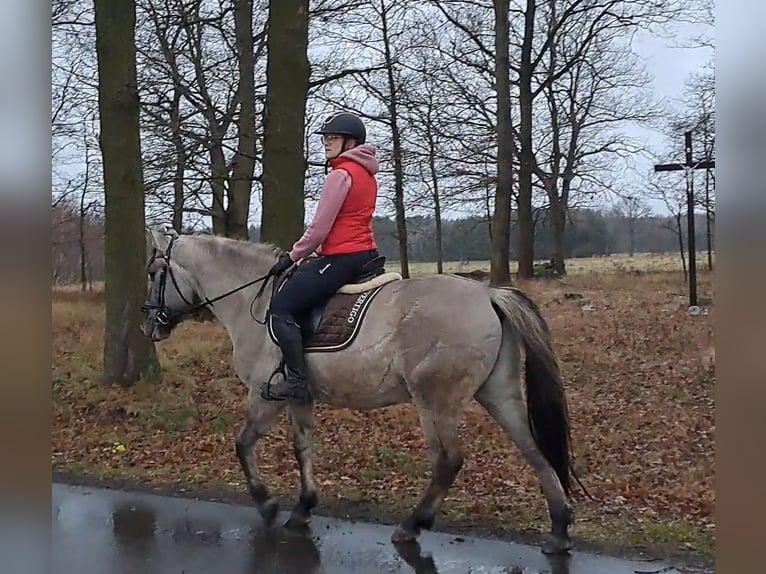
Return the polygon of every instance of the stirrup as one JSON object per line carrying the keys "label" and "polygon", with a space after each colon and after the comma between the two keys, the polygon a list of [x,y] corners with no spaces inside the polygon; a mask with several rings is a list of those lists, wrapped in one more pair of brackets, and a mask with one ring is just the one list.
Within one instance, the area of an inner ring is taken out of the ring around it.
{"label": "stirrup", "polygon": [[287,376],[284,359],[282,359],[279,364],[271,374],[266,382],[260,384],[261,393],[261,397],[266,400],[274,401],[279,400],[285,400],[280,397],[271,394],[271,383],[275,375],[281,374],[285,382],[287,380]]}
{"label": "stirrup", "polygon": [[[261,392],[260,395],[264,400],[273,401],[293,400],[301,402],[310,402],[312,399],[311,394],[306,384],[302,385],[298,385],[289,381],[283,360],[277,368],[273,371],[268,380],[260,385]],[[271,387],[272,380],[276,374],[282,374],[284,380],[275,384],[279,385],[281,384],[291,390],[296,389],[297,393],[284,394],[277,395],[272,393]]]}
{"label": "stirrup", "polygon": [[261,385],[261,397],[270,401],[275,401],[292,400],[302,402],[311,402],[311,395],[306,387],[291,383],[287,380],[277,383],[285,386],[284,394],[273,394],[271,388],[271,383],[269,381]]}
{"label": "stirrup", "polygon": [[271,401],[279,401],[286,400],[282,397],[271,394],[271,385],[270,380],[266,382],[261,384],[259,389],[261,390],[260,395],[264,400]]}

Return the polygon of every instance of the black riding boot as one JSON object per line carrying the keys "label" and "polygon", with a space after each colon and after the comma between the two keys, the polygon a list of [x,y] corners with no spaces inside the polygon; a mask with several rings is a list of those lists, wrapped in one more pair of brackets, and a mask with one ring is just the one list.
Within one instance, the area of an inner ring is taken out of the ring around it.
{"label": "black riding boot", "polygon": [[308,373],[303,348],[303,343],[299,327],[291,321],[287,321],[276,315],[271,316],[273,330],[283,354],[286,366],[287,378],[274,384],[264,383],[261,388],[261,396],[267,400],[281,400],[290,399],[308,403],[311,399],[308,387]]}

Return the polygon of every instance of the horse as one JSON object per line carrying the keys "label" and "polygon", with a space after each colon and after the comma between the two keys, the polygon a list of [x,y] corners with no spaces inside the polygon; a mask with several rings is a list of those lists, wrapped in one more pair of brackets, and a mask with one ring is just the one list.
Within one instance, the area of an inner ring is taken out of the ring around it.
{"label": "horse", "polygon": [[[571,500],[571,439],[567,401],[549,327],[535,303],[517,287],[495,287],[454,275],[423,275],[405,279],[398,273],[386,273],[382,264],[340,289],[327,304],[311,312],[301,324],[305,331],[311,402],[264,401],[259,388],[280,371],[281,353],[270,334],[267,317],[269,297],[263,295],[267,285],[278,290],[281,281],[268,273],[281,251],[276,246],[203,234],[181,234],[150,227],[147,235],[152,254],[147,265],[149,286],[140,330],[157,343],[168,338],[177,325],[199,308],[207,307],[226,329],[232,343],[233,370],[248,390],[246,418],[233,446],[253,501],[264,522],[271,527],[278,513],[278,504],[260,475],[254,453],[255,444],[270,431],[282,410],[288,408],[293,432],[293,446],[300,473],[300,494],[284,527],[307,528],[319,499],[313,471],[314,404],[364,411],[409,402],[416,408],[430,463],[430,482],[414,508],[397,526],[390,539],[394,543],[415,542],[423,530],[431,530],[443,502],[464,463],[458,426],[468,402],[475,398],[516,445],[535,472],[548,507],[550,529],[540,546],[545,554],[565,554],[573,546],[568,531],[573,519]],[[340,323],[353,323],[353,334],[340,345],[337,340],[325,348],[311,335],[339,326],[331,321],[329,307],[343,298],[348,298]]]}

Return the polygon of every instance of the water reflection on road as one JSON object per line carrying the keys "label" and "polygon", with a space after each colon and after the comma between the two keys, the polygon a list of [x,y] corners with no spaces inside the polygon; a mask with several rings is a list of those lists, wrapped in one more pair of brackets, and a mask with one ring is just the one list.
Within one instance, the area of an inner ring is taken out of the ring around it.
{"label": "water reflection on road", "polygon": [[551,574],[632,574],[636,571],[656,571],[666,566],[657,562],[632,562],[574,552],[567,557],[552,559],[541,554],[538,548],[501,541],[466,538],[458,542],[452,534],[424,533],[420,544],[394,545],[389,541],[391,527],[314,517],[310,531],[298,533],[279,527],[265,529],[254,508],[177,498],[54,484],[52,521],[53,571],[62,574],[93,572],[104,574],[169,574],[173,573],[278,574],[408,573],[425,574],[528,574],[545,572]]}

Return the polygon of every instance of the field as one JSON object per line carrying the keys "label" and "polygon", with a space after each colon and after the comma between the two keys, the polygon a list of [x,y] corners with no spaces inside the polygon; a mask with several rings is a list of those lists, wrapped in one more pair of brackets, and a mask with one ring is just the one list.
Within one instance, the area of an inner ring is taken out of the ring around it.
{"label": "field", "polygon": [[[569,276],[561,280],[517,283],[538,302],[554,333],[569,403],[577,473],[595,502],[575,487],[576,522],[571,533],[582,544],[712,557],[714,538],[714,396],[713,279],[700,258],[699,293],[706,312],[687,315],[687,298],[678,256],[643,256],[569,260]],[[243,413],[244,389],[230,369],[230,339],[216,322],[182,324],[170,340],[157,346],[165,376],[160,384],[141,383],[132,389],[108,388],[99,382],[103,328],[102,294],[69,288],[53,289],[53,466],[58,474],[83,480],[104,480],[246,500],[246,488],[232,447]],[[409,404],[366,414],[317,407],[316,474],[322,497],[321,512],[395,521],[410,509],[428,481],[428,465],[416,416]],[[465,415],[462,430],[466,462],[435,527],[508,536],[548,529],[545,504],[532,472],[509,441],[476,403]],[[279,496],[288,499],[297,495],[299,481],[285,417],[257,449],[263,477]],[[466,272],[487,266],[483,261],[463,265],[449,263],[445,270]],[[432,271],[421,264],[413,272]]]}
{"label": "field", "polygon": [[[577,275],[597,273],[610,273],[636,271],[683,271],[680,256],[676,253],[650,254],[643,253],[638,253],[631,257],[626,254],[617,254],[606,257],[597,257],[570,259],[566,261],[567,275]],[[444,273],[480,271],[489,271],[489,261],[479,261],[457,262],[444,262]],[[416,262],[410,264],[411,274],[428,273],[436,273],[436,264]],[[698,271],[707,262],[706,253],[699,252],[697,256]],[[390,271],[398,271],[398,262],[388,262],[386,266]],[[517,271],[516,262],[511,262],[510,269],[513,274]]]}

